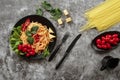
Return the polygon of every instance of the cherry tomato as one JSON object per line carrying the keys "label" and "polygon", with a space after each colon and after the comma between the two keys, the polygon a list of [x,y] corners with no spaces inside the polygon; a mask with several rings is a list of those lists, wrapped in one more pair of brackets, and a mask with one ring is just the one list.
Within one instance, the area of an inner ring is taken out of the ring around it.
{"label": "cherry tomato", "polygon": [[101,40],[99,39],[97,39],[96,42],[97,44],[101,44]]}
{"label": "cherry tomato", "polygon": [[18,45],[18,50],[20,50],[21,52],[22,48],[22,45],[20,45],[22,44]]}
{"label": "cherry tomato", "polygon": [[113,37],[109,34],[107,34],[106,37],[107,38],[111,39]]}
{"label": "cherry tomato", "polygon": [[98,48],[102,48],[102,46],[98,44],[97,45]]}
{"label": "cherry tomato", "polygon": [[118,38],[118,34],[115,34],[111,37],[115,38]]}
{"label": "cherry tomato", "polygon": [[29,54],[33,56],[34,54],[35,56],[35,53],[31,51]]}
{"label": "cherry tomato", "polygon": [[107,39],[103,36],[102,39],[103,40]]}
{"label": "cherry tomato", "polygon": [[27,52],[26,57],[30,57],[30,54],[28,53]]}
{"label": "cherry tomato", "polygon": [[116,45],[117,45],[117,42],[114,42],[111,44]]}
{"label": "cherry tomato", "polygon": [[104,45],[105,43],[105,41],[103,39],[101,44]]}
{"label": "cherry tomato", "polygon": [[105,38],[105,41],[108,42],[109,42],[110,39],[109,38]]}
{"label": "cherry tomato", "polygon": [[111,49],[112,48],[110,44],[108,43],[106,43],[108,49]]}
{"label": "cherry tomato", "polygon": [[29,49],[27,49],[28,54],[31,50]]}
{"label": "cherry tomato", "polygon": [[21,51],[26,52],[27,50],[27,48],[23,48],[23,50]]}
{"label": "cherry tomato", "polygon": [[112,39],[116,42],[119,42],[119,38],[114,38]]}
{"label": "cherry tomato", "polygon": [[102,45],[103,50],[104,49],[107,49],[107,45]]}
{"label": "cherry tomato", "polygon": [[28,49],[32,47],[28,44],[27,47]]}
{"label": "cherry tomato", "polygon": [[112,39],[108,41],[112,44],[114,43],[114,40]]}

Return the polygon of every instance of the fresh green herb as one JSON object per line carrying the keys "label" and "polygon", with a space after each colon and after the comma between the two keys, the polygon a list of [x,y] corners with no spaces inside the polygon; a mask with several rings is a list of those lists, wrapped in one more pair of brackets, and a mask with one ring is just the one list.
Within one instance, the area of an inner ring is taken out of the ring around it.
{"label": "fresh green herb", "polygon": [[14,50],[16,54],[20,53],[18,49],[16,49]]}
{"label": "fresh green herb", "polygon": [[57,20],[62,16],[62,12],[59,8],[55,8],[55,10],[51,5],[51,4],[46,1],[45,0],[42,4],[42,7],[49,12],[50,12],[50,13],[52,17],[51,18],[55,20]]}
{"label": "fresh green herb", "polygon": [[62,11],[59,9],[57,8],[50,11],[50,12],[52,16],[51,18],[55,20],[58,20],[62,15]]}
{"label": "fresh green herb", "polygon": [[21,39],[20,38],[20,33],[21,35],[20,29],[21,31],[21,26],[16,27],[14,28],[9,40],[10,40],[10,43],[13,50],[17,53],[18,53],[18,48],[17,50],[18,45],[22,43]]}
{"label": "fresh green herb", "polygon": [[36,33],[39,27],[37,26],[35,26],[31,28],[31,33],[34,34]]}
{"label": "fresh green herb", "polygon": [[16,41],[15,44],[11,44],[13,45],[13,50],[15,50],[19,47],[17,46],[23,42],[21,41]]}
{"label": "fresh green herb", "polygon": [[17,31],[17,32],[20,36],[21,31],[20,33],[21,27],[22,26],[17,26],[19,27],[16,27],[12,30],[14,31],[12,32]]}
{"label": "fresh green herb", "polygon": [[50,11],[53,9],[53,8],[50,3],[47,2],[47,1],[43,1],[45,2],[42,2],[42,6],[45,10]]}
{"label": "fresh green herb", "polygon": [[30,44],[33,44],[34,40],[32,37],[28,37],[27,40]]}
{"label": "fresh green herb", "polygon": [[21,34],[21,26],[19,26],[16,28],[19,35]]}
{"label": "fresh green herb", "polygon": [[21,55],[25,55],[25,53],[20,52],[19,54]]}
{"label": "fresh green herb", "polygon": [[16,54],[20,55],[24,55],[26,54],[22,52],[17,49],[14,50]]}
{"label": "fresh green herb", "polygon": [[42,8],[41,10],[40,8],[36,10],[36,14],[40,16],[44,15],[43,14]]}
{"label": "fresh green herb", "polygon": [[20,36],[19,34],[15,29],[12,35],[12,37],[17,38],[21,37]]}
{"label": "fresh green herb", "polygon": [[26,34],[27,36],[31,37],[32,36],[31,31],[28,31],[27,29]]}
{"label": "fresh green herb", "polygon": [[11,37],[10,40],[11,44],[15,44],[17,41],[21,41],[18,37],[17,39],[13,37]]}
{"label": "fresh green herb", "polygon": [[47,57],[50,53],[48,49],[48,47],[44,50],[43,55],[43,57]]}

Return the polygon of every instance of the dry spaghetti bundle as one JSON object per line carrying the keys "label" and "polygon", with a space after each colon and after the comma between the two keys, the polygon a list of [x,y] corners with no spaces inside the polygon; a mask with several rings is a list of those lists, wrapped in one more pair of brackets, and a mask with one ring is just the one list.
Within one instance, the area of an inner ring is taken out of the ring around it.
{"label": "dry spaghetti bundle", "polygon": [[92,9],[86,12],[85,14],[88,20],[88,23],[80,29],[80,31],[89,30],[87,29],[95,28],[99,31],[102,31],[107,29],[111,27],[120,22],[120,0],[106,0],[106,1]]}

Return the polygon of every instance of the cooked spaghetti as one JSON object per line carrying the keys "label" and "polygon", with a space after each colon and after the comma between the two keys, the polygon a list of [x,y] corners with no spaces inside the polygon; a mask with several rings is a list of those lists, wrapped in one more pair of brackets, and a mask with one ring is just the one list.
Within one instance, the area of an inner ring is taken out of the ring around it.
{"label": "cooked spaghetti", "polygon": [[44,50],[45,50],[45,49],[52,40],[52,38],[56,37],[50,34],[52,33],[49,31],[50,30],[46,28],[48,27],[41,24],[42,23],[35,22],[31,22],[27,28],[26,31],[21,31],[21,34],[20,39],[22,40],[23,44],[29,44],[27,40],[28,36],[26,34],[27,29],[29,31],[30,31],[32,27],[37,26],[38,28],[36,33],[32,35],[32,37],[34,40],[33,44],[31,44],[32,48],[34,48],[36,53],[40,52]]}

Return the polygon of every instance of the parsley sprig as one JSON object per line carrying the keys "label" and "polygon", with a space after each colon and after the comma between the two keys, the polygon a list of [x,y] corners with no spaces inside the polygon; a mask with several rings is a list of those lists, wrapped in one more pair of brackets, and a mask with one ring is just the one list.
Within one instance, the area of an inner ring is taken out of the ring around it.
{"label": "parsley sprig", "polygon": [[[62,11],[58,8],[53,8],[51,4],[46,1],[45,1],[41,3],[43,5],[41,5],[43,9],[44,9],[50,13],[52,17],[51,18],[51,19],[56,20],[58,20],[62,15]],[[43,14],[43,12],[41,8],[40,8],[36,10],[36,14],[42,16]]]}

